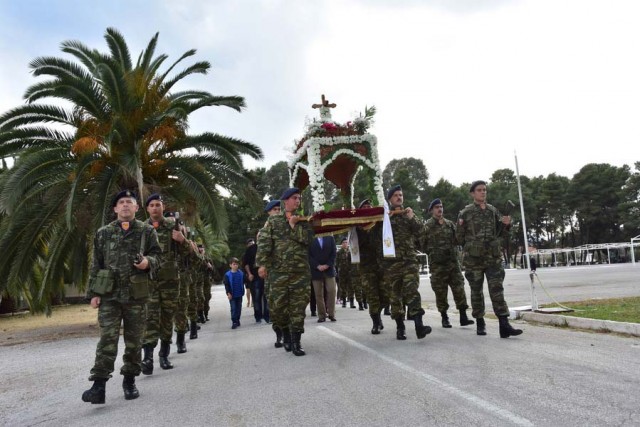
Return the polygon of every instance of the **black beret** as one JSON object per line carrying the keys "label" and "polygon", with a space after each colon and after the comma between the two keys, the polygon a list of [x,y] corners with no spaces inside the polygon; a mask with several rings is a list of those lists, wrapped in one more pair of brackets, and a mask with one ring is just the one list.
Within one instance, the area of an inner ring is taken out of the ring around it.
{"label": "black beret", "polygon": [[280,198],[282,200],[286,200],[295,194],[300,194],[300,190],[297,188],[293,187],[286,190],[285,190]]}
{"label": "black beret", "polygon": [[341,243],[347,241],[348,241],[347,237],[344,237],[341,241]]}
{"label": "black beret", "polygon": [[391,199],[391,198],[395,192],[403,190],[402,189],[400,185],[395,185],[388,190],[387,195],[387,200]]}
{"label": "black beret", "polygon": [[280,200],[276,199],[271,201],[265,206],[264,211],[264,212],[268,212],[272,210],[273,208],[281,206],[280,205]]}
{"label": "black beret", "polygon": [[130,190],[123,190],[116,194],[112,200],[112,205],[114,208],[117,204],[117,203],[121,198],[130,197],[136,200],[137,203],[137,198],[136,193]]}
{"label": "black beret", "polygon": [[442,205],[441,199],[437,198],[433,200],[429,203],[428,211],[431,211],[432,210],[434,206],[438,205]]}
{"label": "black beret", "polygon": [[162,196],[158,193],[152,193],[147,199],[145,203],[145,208],[146,206],[147,208],[151,201],[157,200],[161,202],[163,202],[163,200]]}
{"label": "black beret", "polygon": [[472,183],[470,187],[470,192],[474,192],[475,188],[479,185],[485,185],[486,187],[486,182],[482,180],[478,180],[473,182]]}
{"label": "black beret", "polygon": [[248,244],[252,242],[256,242],[255,241],[253,238],[249,238],[246,240],[246,244]]}
{"label": "black beret", "polygon": [[365,199],[361,201],[358,207],[359,208],[363,208],[361,207],[365,204],[369,204],[370,205],[372,204],[370,199]]}

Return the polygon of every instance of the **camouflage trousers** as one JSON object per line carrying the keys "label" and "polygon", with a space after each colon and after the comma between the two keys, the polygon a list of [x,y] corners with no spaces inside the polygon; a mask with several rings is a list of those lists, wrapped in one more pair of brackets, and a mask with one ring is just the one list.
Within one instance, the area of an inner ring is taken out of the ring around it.
{"label": "camouflage trousers", "polygon": [[149,345],[155,348],[159,339],[164,342],[172,343],[172,339],[174,318],[178,308],[179,290],[179,280],[168,280],[160,282],[154,282],[150,288],[150,294],[146,306],[146,328],[143,340],[143,345]]}
{"label": "camouflage trousers", "polygon": [[205,302],[204,287],[204,281],[200,278],[196,283],[196,290],[197,306],[197,310],[200,311],[204,310],[204,305],[205,307],[204,300]]}
{"label": "camouflage trousers", "polygon": [[483,290],[483,286],[485,275],[487,279],[489,293],[495,315],[498,316],[509,316],[509,310],[504,298],[503,282],[505,275],[501,258],[489,257],[472,257],[467,255],[464,260],[465,268],[465,276],[469,284],[471,291],[471,296],[472,316],[475,318],[484,317],[485,313],[485,306]]}
{"label": "camouflage trousers", "polygon": [[351,288],[351,277],[349,276],[339,276],[338,285],[338,295],[340,299],[344,301],[348,299],[349,291]]}
{"label": "camouflage trousers", "polygon": [[366,292],[367,301],[369,308],[369,314],[378,314],[389,304],[390,298],[389,288],[384,285],[382,271],[378,268],[370,267],[372,268],[363,268],[361,276]]}
{"label": "camouflage trousers", "polygon": [[98,379],[109,379],[114,369],[115,360],[117,356],[118,345],[121,323],[123,326],[123,331],[125,346],[123,357],[123,365],[120,371],[121,375],[127,375],[138,376],[141,372],[141,348],[144,329],[145,304],[124,304],[117,301],[103,299],[98,310],[98,321],[100,328],[100,338],[97,345],[94,365],[90,372],[89,380],[94,381]]}
{"label": "camouflage trousers", "polygon": [[198,285],[195,280],[195,276],[191,273],[189,283],[189,296],[187,312],[187,316],[190,321],[195,322],[197,321],[198,299]]}
{"label": "camouflage trousers", "polygon": [[210,301],[212,297],[211,287],[211,283],[207,281],[204,282],[203,291],[204,300],[203,302],[204,310],[207,314],[210,310]]}
{"label": "camouflage trousers", "polygon": [[[401,260],[395,261],[385,260],[384,265],[384,273],[383,286],[390,290],[391,316],[394,319],[404,319],[407,313],[410,320],[417,315],[424,315],[424,310],[422,307],[421,296],[418,291],[419,283],[419,268],[417,263],[408,261]],[[405,306],[408,308],[405,313]]]}
{"label": "camouflage trousers", "polygon": [[293,332],[297,332],[304,333],[304,320],[306,315],[305,311],[310,299],[309,285],[310,281],[310,275],[303,273],[285,273],[270,271],[269,281],[271,288],[270,292],[272,303],[270,310],[270,314],[274,329],[277,328],[281,330],[286,328]]}
{"label": "camouflage trousers", "polygon": [[366,289],[363,283],[362,270],[359,265],[355,264],[356,273],[352,273],[351,282],[349,292],[349,298],[355,298],[358,303],[362,303],[366,298]]}
{"label": "camouflage trousers", "polygon": [[175,331],[178,333],[185,333],[189,331],[189,327],[187,313],[189,302],[189,292],[190,276],[186,273],[180,273],[180,286],[177,310],[176,311],[174,316],[175,326]]}
{"label": "camouflage trousers", "polygon": [[431,282],[431,286],[435,294],[437,310],[440,312],[447,311],[449,307],[448,300],[448,289],[451,288],[455,304],[458,310],[467,310],[468,308],[464,286],[464,279],[458,262],[448,262],[439,264],[435,263],[430,263]]}

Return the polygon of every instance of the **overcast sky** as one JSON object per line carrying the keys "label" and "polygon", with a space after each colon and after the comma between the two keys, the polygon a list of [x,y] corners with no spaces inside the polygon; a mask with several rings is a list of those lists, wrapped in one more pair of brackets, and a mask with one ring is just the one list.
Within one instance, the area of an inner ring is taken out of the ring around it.
{"label": "overcast sky", "polygon": [[37,81],[29,73],[28,62],[39,56],[67,56],[58,49],[61,41],[75,39],[105,52],[104,29],[115,26],[125,37],[135,59],[157,30],[161,33],[157,53],[167,53],[172,60],[191,48],[197,49],[196,60],[207,60],[213,65],[211,74],[188,78],[180,89],[197,88],[219,95],[240,95],[246,98],[247,108],[243,113],[211,107],[193,115],[190,132],[212,131],[247,140],[260,146],[266,155],[263,164],[247,160],[247,167],[268,166],[285,159],[295,140],[303,135],[305,119],[318,115],[311,107],[323,94],[338,107],[332,111],[335,121],[346,122],[367,105],[377,106],[376,122],[371,132],[377,135],[382,168],[393,158],[418,157],[424,161],[433,184],[442,177],[457,185],[477,179],[488,179],[497,168],[515,169],[514,152],[518,154],[520,173],[530,177],[555,173],[571,178],[586,163],[633,164],[640,159],[640,1],[497,0],[345,0],[325,1],[281,0],[144,1],[0,0],[0,113],[20,104],[26,88]]}

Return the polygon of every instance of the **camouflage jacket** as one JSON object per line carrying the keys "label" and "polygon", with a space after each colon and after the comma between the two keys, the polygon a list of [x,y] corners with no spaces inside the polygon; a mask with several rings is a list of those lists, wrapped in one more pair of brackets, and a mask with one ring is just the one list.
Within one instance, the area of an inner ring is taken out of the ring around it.
{"label": "camouflage jacket", "polygon": [[423,246],[424,252],[429,256],[429,263],[434,264],[440,264],[457,260],[456,246],[457,246],[455,223],[445,218],[443,224],[433,217],[425,221]]}
{"label": "camouflage jacket", "polygon": [[190,256],[191,247],[186,239],[182,244],[173,240],[172,235],[175,225],[175,219],[171,218],[162,218],[159,222],[155,223],[149,218],[149,224],[153,226],[158,236],[159,244],[162,250],[162,264],[160,267],[160,274],[155,278],[159,280],[174,279],[178,277],[171,277],[171,270],[177,270],[183,259]]}
{"label": "camouflage jacket", "polygon": [[488,256],[501,257],[501,245],[499,234],[503,226],[501,222],[501,215],[497,208],[487,203],[485,210],[475,203],[466,206],[459,214],[456,229],[456,236],[459,244],[463,246],[464,256],[468,255],[474,257]]}
{"label": "camouflage jacket", "polygon": [[383,258],[387,261],[396,261],[400,259],[404,261],[412,261],[417,263],[417,253],[420,246],[419,240],[424,224],[415,214],[411,220],[404,214],[397,214],[390,217],[396,256],[395,258]]}
{"label": "camouflage jacket", "polygon": [[[151,225],[135,219],[130,222],[130,227],[126,232],[122,229],[120,221],[116,220],[107,225],[100,228],[96,233],[93,244],[93,252],[92,265],[90,271],[88,297],[97,296],[92,290],[99,270],[111,270],[114,275],[114,285],[112,293],[104,298],[127,302],[131,300],[131,276],[138,275],[154,275],[162,262],[162,250],[159,244],[157,233]],[[136,256],[140,251],[146,256],[150,265],[147,271],[138,270],[133,264]],[[141,247],[144,234],[144,248]]]}
{"label": "camouflage jacket", "polygon": [[336,259],[336,264],[338,276],[341,281],[344,276],[347,281],[350,276],[350,271],[352,266],[351,263],[351,257],[350,250],[346,248],[346,250],[341,247],[337,252]]}
{"label": "camouflage jacket", "polygon": [[256,259],[256,264],[260,267],[264,267],[269,271],[276,271],[286,273],[300,273],[309,274],[310,270],[308,258],[308,250],[313,237],[313,231],[308,221],[299,221],[292,230],[284,212],[280,214],[270,216],[265,225],[260,231],[257,244],[258,248]]}
{"label": "camouflage jacket", "polygon": [[383,259],[382,244],[382,222],[376,222],[372,229],[366,230],[360,227],[357,227],[358,243],[360,255],[360,266],[368,268],[371,267],[376,267],[380,265]]}

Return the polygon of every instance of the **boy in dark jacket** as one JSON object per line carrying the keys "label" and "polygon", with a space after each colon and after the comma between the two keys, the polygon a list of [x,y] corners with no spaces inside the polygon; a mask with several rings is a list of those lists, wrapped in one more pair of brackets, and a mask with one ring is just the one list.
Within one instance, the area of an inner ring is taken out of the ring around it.
{"label": "boy in dark jacket", "polygon": [[230,270],[225,273],[223,281],[225,286],[225,289],[230,305],[232,325],[232,329],[236,329],[240,324],[240,319],[242,307],[244,291],[244,275],[239,269],[239,260],[236,258],[231,258],[230,263]]}

